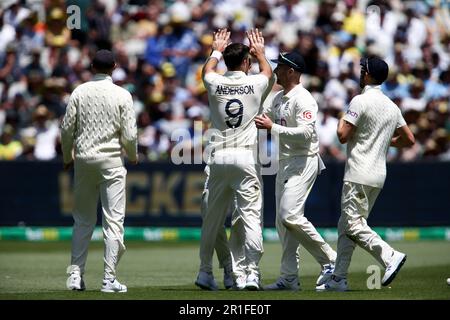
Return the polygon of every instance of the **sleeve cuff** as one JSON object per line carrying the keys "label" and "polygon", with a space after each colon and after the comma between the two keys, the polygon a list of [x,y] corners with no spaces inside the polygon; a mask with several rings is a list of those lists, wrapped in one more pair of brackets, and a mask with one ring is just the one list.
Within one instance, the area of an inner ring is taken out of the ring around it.
{"label": "sleeve cuff", "polygon": [[356,126],[356,120],[346,116],[344,116],[343,119],[344,120],[350,123],[355,126]]}
{"label": "sleeve cuff", "polygon": [[215,58],[219,61],[220,61],[222,57],[222,53],[220,51],[216,50],[214,50],[210,56],[210,58]]}
{"label": "sleeve cuff", "polygon": [[280,132],[280,128],[281,126],[277,124],[273,123],[272,126],[271,130],[271,134],[279,134]]}

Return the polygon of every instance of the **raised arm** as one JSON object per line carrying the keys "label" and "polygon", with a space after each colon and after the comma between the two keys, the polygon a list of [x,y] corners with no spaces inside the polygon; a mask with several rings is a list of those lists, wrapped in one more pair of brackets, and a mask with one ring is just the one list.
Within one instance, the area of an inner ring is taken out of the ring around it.
{"label": "raised arm", "polygon": [[206,62],[202,69],[202,78],[208,73],[212,72],[216,72],[216,69],[223,52],[229,43],[231,33],[226,30],[228,29],[219,29],[218,31],[213,33],[213,39],[212,48],[213,52]]}
{"label": "raised arm", "polygon": [[250,44],[250,54],[256,58],[258,62],[260,70],[260,73],[266,76],[270,79],[272,78],[272,69],[270,65],[265,56],[264,39],[261,32],[257,29],[252,29],[247,32],[247,36],[249,40]]}

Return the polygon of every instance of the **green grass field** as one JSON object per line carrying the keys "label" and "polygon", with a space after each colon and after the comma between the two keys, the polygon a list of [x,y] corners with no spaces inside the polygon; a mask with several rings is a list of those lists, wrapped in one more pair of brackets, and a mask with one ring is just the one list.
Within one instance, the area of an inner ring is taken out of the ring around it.
{"label": "green grass field", "polygon": [[[128,286],[128,293],[114,294],[105,294],[100,292],[103,266],[103,242],[91,243],[85,280],[88,289],[84,292],[73,292],[65,289],[66,276],[65,272],[70,256],[70,242],[41,243],[0,241],[0,300],[9,299],[155,299],[169,300],[176,299],[210,300],[219,299],[223,300],[264,299],[278,300],[365,299],[450,299],[450,287],[446,283],[446,279],[450,277],[450,243],[442,241],[392,242],[394,247],[408,254],[408,261],[390,287],[383,287],[379,290],[369,290],[366,285],[367,278],[366,267],[377,263],[372,257],[360,248],[356,249],[351,265],[349,278],[350,292],[340,293],[331,292],[319,293],[314,291],[314,284],[320,268],[303,248],[301,252],[300,277],[302,290],[298,292],[271,292],[267,291],[251,292],[241,292],[221,290],[217,292],[202,291],[193,284],[195,279],[199,263],[198,252],[199,243],[161,243],[127,242],[127,250],[118,268],[119,280]],[[275,280],[279,273],[281,247],[279,243],[265,243],[265,252],[261,261],[262,283],[267,284]],[[217,269],[217,262],[215,258],[215,276],[222,289],[222,270]]]}

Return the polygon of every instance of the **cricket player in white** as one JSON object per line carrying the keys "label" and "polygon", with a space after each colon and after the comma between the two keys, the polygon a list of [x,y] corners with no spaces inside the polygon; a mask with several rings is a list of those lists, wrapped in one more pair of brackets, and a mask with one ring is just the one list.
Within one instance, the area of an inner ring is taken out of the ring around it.
{"label": "cricket player in white", "polygon": [[281,275],[276,282],[264,287],[265,290],[299,290],[298,271],[299,256],[298,252],[299,244],[303,245],[322,267],[316,285],[320,285],[329,279],[332,273],[336,256],[335,252],[324,240],[304,214],[305,204],[308,196],[318,175],[324,167],[319,155],[319,144],[315,126],[318,109],[317,103],[312,96],[300,83],[300,78],[305,66],[303,58],[296,52],[281,53],[275,62],[277,66],[274,71],[277,77],[277,81],[284,89],[276,94],[269,108],[264,110],[264,114],[255,118],[257,128],[270,130],[271,134],[275,136],[279,142],[279,169],[276,180],[276,226],[282,245]]}
{"label": "cricket player in white", "polygon": [[[217,129],[210,140],[209,147],[212,151],[209,165],[210,171],[208,186],[209,192],[206,213],[203,218],[200,251],[200,268],[196,283],[200,288],[208,290],[218,290],[212,272],[212,258],[218,233],[224,224],[228,208],[235,197],[239,218],[243,224],[245,247],[245,261],[239,261],[233,243],[229,243],[233,261],[233,274],[236,289],[258,290],[260,281],[259,262],[263,253],[262,232],[262,186],[256,152],[257,130],[253,121],[255,116],[261,112],[262,98],[268,86],[272,71],[264,53],[264,40],[260,31],[254,30],[247,32],[250,47],[238,43],[229,44],[230,33],[223,29],[214,34],[213,52],[203,68],[203,80],[208,92],[211,114],[212,128]],[[251,55],[257,59],[260,69],[260,74],[247,76],[251,66]],[[216,68],[222,53],[228,70],[224,75],[216,74]],[[240,267],[243,263],[245,268]]]}
{"label": "cricket player in white", "polygon": [[340,119],[337,131],[338,137],[341,143],[347,143],[347,156],[341,202],[341,214],[338,224],[338,230],[337,259],[334,273],[330,280],[317,289],[323,290],[348,291],[347,275],[352,255],[356,245],[360,246],[371,254],[386,270],[381,282],[382,286],[387,286],[394,278],[406,260],[406,255],[395,250],[367,225],[367,219],[374,204],[384,184],[386,176],[386,155],[390,145],[398,148],[412,146],[415,142],[414,136],[406,124],[399,108],[381,91],[380,86],[386,79],[388,74],[388,65],[382,60],[376,57],[361,59],[361,66],[360,85],[363,89],[362,93],[353,98],[344,117]]}
{"label": "cricket player in white", "polygon": [[71,95],[61,127],[62,148],[65,168],[68,169],[74,161],[74,193],[75,201],[73,214],[74,222],[72,240],[71,264],[67,270],[68,274],[67,287],[72,290],[84,290],[85,286],[83,278],[89,245],[97,220],[97,203],[100,195],[103,216],[102,223],[105,248],[104,253],[104,278],[101,292],[126,292],[128,288],[116,279],[116,267],[125,249],[124,240],[124,224],[126,202],[125,187],[127,170],[125,169],[122,154],[123,147],[132,163],[137,163],[137,130],[132,98],[130,93],[112,82],[111,74],[115,66],[113,54],[106,50],[100,50],[95,55],[92,66],[96,74],[94,80],[78,86]]}

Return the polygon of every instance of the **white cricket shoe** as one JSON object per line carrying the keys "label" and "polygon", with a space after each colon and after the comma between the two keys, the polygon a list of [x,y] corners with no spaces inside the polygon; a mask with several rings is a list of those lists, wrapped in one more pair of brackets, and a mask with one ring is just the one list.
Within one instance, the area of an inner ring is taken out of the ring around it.
{"label": "white cricket shoe", "polygon": [[229,289],[233,287],[234,283],[232,275],[232,272],[226,271],[224,268],[224,273],[223,282],[225,289]]}
{"label": "white cricket shoe", "polygon": [[327,282],[319,286],[316,286],[316,291],[339,291],[341,292],[348,291],[348,286],[347,279],[343,278],[337,280],[337,278],[333,275]]}
{"label": "white cricket shoe", "polygon": [[245,289],[247,282],[247,276],[243,274],[241,275],[239,275],[234,282],[233,289],[233,290],[237,290],[240,291]]}
{"label": "white cricket shoe", "polygon": [[72,265],[67,268],[67,274],[69,274],[69,276],[66,282],[66,287],[70,290],[84,291],[86,289],[84,281],[82,276],[80,272],[80,268],[76,265]]}
{"label": "white cricket shoe", "polygon": [[322,270],[316,282],[316,286],[319,286],[325,283],[329,280],[330,280],[332,275],[333,275],[334,269],[334,265],[332,264],[327,264],[322,267]]}
{"label": "white cricket shoe", "polygon": [[259,276],[258,276],[255,274],[250,274],[247,278],[245,288],[246,289],[250,291],[256,291],[260,289]]}
{"label": "white cricket shoe", "polygon": [[405,262],[407,257],[406,254],[396,251],[394,251],[391,262],[387,267],[381,283],[384,287],[390,284],[394,279],[401,268]]}
{"label": "white cricket shoe", "polygon": [[200,271],[198,275],[197,279],[194,284],[204,290],[216,291],[218,290],[218,286],[216,282],[212,273],[208,273],[203,271]]}
{"label": "white cricket shoe", "polygon": [[117,279],[104,279],[103,281],[103,285],[101,289],[101,292],[110,293],[118,292],[122,293],[127,292],[127,287],[119,282]]}
{"label": "white cricket shoe", "polygon": [[282,277],[279,277],[277,281],[264,287],[264,290],[283,290],[296,291],[300,290],[300,285],[297,277],[296,277],[291,280],[286,279]]}

